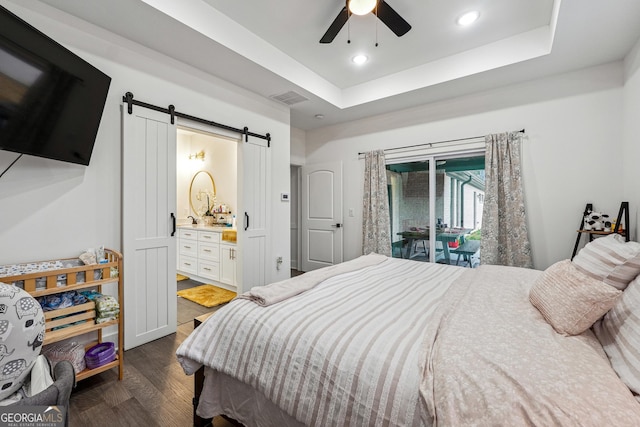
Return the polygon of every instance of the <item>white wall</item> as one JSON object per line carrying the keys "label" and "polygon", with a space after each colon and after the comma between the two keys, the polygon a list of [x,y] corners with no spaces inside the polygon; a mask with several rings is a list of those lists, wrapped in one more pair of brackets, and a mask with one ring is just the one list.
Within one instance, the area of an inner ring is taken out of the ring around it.
{"label": "white wall", "polygon": [[306,158],[306,132],[300,129],[295,128],[291,128],[291,164],[295,165],[300,166],[304,165]]}
{"label": "white wall", "polygon": [[[597,67],[410,109],[400,112],[307,133],[307,165],[332,160],[342,160],[344,164],[345,232],[344,252],[346,261],[361,255],[362,237],[362,216],[361,207],[364,161],[358,158],[358,152],[482,135],[526,128],[523,146],[523,178],[535,268],[542,269],[561,259],[569,258],[577,235],[576,231],[585,203],[593,202],[596,208],[615,214],[622,198],[622,131],[623,66],[620,62]],[[345,214],[352,207],[357,214],[352,219]]]}
{"label": "white wall", "polygon": [[[280,202],[280,193],[289,189],[290,118],[288,108],[217,79],[57,10],[32,1],[25,6],[4,0],[0,0],[1,4],[111,76],[112,82],[90,165],[86,167],[26,156],[21,159],[0,181],[0,264],[76,256],[86,248],[101,245],[121,250],[121,98],[127,91],[131,91],[137,99],[160,106],[175,105],[178,111],[240,128],[247,126],[252,133],[271,133],[272,185],[271,246],[268,250],[268,280],[280,280],[289,276],[289,270],[276,270],[275,256],[285,256],[285,265],[289,265],[289,223],[280,219],[289,217],[289,205]],[[0,151],[0,170],[4,169],[17,155]]]}
{"label": "white wall", "polygon": [[638,240],[638,222],[640,218],[639,210],[640,204],[640,169],[639,165],[640,159],[640,39],[625,59],[625,82],[623,92],[623,139],[624,147],[621,154],[623,160],[624,178],[623,182],[624,196],[630,203],[631,239]]}

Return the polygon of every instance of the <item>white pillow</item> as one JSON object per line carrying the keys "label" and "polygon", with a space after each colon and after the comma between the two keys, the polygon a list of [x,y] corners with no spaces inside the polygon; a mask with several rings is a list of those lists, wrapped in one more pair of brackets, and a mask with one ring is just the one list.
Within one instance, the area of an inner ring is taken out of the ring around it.
{"label": "white pillow", "polygon": [[574,258],[572,262],[581,272],[598,280],[601,280],[610,285],[620,290],[624,290],[629,283],[640,273],[640,243],[636,242],[626,242],[623,236],[616,233],[605,237],[596,238],[585,246]]}
{"label": "white pillow", "polygon": [[538,309],[545,319],[558,333],[566,335],[579,335],[588,329],[612,307],[622,292],[611,286],[581,273],[568,259],[554,264],[542,273],[531,288],[529,298],[532,304]]}
{"label": "white pillow", "polygon": [[636,277],[629,285],[610,311],[606,314],[602,320],[594,325],[594,331],[609,359],[613,368],[625,384],[636,394],[640,394],[640,277]]}

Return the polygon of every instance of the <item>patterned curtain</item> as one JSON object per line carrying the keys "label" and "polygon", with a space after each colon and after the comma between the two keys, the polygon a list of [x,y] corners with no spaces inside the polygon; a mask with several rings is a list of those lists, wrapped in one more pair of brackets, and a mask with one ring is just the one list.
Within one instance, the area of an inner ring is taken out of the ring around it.
{"label": "patterned curtain", "polygon": [[391,242],[390,221],[385,159],[383,150],[376,150],[365,154],[364,194],[363,199],[363,254],[367,255],[372,252],[384,255],[391,256]]}
{"label": "patterned curtain", "polygon": [[481,248],[481,263],[490,264],[532,268],[533,264],[526,220],[523,191],[521,180],[521,134],[517,132],[489,135],[485,137],[486,146],[485,161],[486,184],[483,217]]}

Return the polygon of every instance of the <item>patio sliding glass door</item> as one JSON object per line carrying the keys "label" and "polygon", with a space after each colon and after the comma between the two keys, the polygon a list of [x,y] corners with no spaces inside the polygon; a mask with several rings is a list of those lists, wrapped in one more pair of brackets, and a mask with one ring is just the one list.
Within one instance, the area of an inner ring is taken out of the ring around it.
{"label": "patio sliding glass door", "polygon": [[482,206],[484,199],[484,154],[473,154],[464,156],[429,156],[416,161],[388,162],[387,172],[392,234],[392,256],[426,262],[435,262],[474,267],[479,263],[479,247],[482,223]]}

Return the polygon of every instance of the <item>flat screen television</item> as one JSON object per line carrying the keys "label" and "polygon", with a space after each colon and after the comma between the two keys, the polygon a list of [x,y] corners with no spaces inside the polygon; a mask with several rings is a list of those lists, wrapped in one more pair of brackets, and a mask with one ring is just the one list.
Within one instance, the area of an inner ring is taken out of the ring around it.
{"label": "flat screen television", "polygon": [[111,78],[0,5],[0,149],[84,165],[89,164],[110,84]]}

